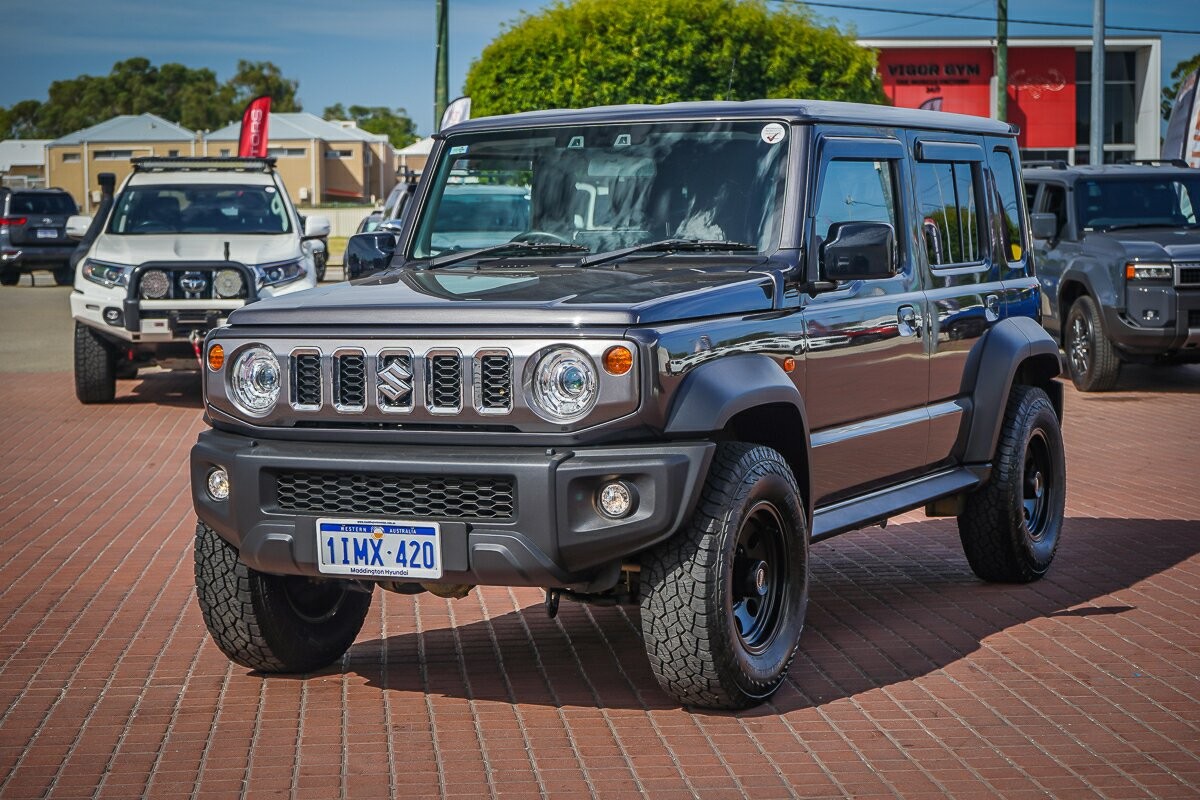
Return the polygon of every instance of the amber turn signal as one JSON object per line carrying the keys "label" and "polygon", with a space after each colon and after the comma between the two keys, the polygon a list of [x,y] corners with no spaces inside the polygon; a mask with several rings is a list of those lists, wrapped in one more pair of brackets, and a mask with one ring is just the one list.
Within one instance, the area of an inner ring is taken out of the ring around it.
{"label": "amber turn signal", "polygon": [[783,363],[783,369],[787,372],[793,372],[796,367],[796,361],[794,357],[789,356],[784,358]]}
{"label": "amber turn signal", "polygon": [[220,370],[223,365],[225,357],[223,347],[219,344],[214,344],[209,348],[207,356],[207,363],[210,370],[215,371]]}
{"label": "amber turn signal", "polygon": [[632,362],[633,358],[631,350],[627,347],[618,345],[610,348],[606,351],[603,357],[603,362],[605,370],[612,375],[623,375],[629,372],[632,367]]}

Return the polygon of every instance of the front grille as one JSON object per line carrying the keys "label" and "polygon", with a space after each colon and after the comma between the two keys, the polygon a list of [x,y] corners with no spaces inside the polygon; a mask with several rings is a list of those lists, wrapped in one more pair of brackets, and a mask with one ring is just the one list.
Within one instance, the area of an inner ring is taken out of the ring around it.
{"label": "front grille", "polygon": [[1188,311],[1188,328],[1200,328],[1200,309],[1192,309]]}
{"label": "front grille", "polygon": [[366,355],[360,352],[340,354],[336,356],[335,388],[334,397],[335,404],[346,410],[363,410],[366,404]]}
{"label": "front grille", "polygon": [[462,386],[461,373],[461,357],[457,354],[442,354],[429,357],[429,405],[432,410],[447,411],[458,411],[461,407]]}
{"label": "front grille", "polygon": [[511,520],[515,514],[514,480],[507,477],[480,477],[324,472],[285,472],[278,475],[276,481],[278,505],[283,512],[318,514],[345,514],[365,517],[422,518],[446,518],[470,520]]}
{"label": "front grille", "polygon": [[320,355],[316,353],[303,353],[293,355],[292,364],[294,380],[293,391],[293,405],[314,408],[319,408],[321,401],[321,388]]}
{"label": "front grille", "polygon": [[1177,277],[1177,285],[1182,286],[1200,286],[1200,263],[1196,262],[1186,262],[1188,263],[1178,264]]}
{"label": "front grille", "polygon": [[511,372],[511,356],[506,353],[493,353],[478,356],[479,391],[478,402],[481,409],[487,411],[501,411],[510,410],[512,406],[511,389],[512,385]]}

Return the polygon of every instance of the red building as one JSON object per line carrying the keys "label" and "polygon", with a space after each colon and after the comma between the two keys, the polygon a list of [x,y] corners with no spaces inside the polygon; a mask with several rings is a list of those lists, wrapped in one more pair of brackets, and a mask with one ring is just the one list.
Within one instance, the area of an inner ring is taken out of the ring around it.
{"label": "red building", "polygon": [[[1090,162],[1091,39],[1059,39],[1012,38],[1008,50],[1008,120],[1020,126],[1019,142],[1024,159],[1061,158],[1073,164]],[[879,51],[879,70],[886,95],[898,106],[995,117],[998,88],[995,66],[995,41],[990,39],[872,39],[859,42]],[[1161,119],[1159,101],[1161,47],[1159,38],[1110,37],[1106,41],[1105,110],[1105,161],[1159,157]]]}

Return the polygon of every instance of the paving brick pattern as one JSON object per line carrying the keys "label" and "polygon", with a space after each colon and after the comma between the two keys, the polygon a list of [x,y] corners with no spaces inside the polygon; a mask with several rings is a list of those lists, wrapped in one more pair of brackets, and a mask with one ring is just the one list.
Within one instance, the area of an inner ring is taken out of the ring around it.
{"label": "paving brick pattern", "polygon": [[1021,587],[985,585],[969,573],[952,522],[915,514],[814,547],[811,616],[790,679],[770,704],[741,714],[688,712],[658,690],[641,648],[637,610],[564,605],[557,620],[545,617],[537,591],[488,588],[458,601],[377,593],[365,629],[342,663],[317,675],[265,678],[229,663],[206,636],[191,582],[193,519],[186,483],[186,452],[202,425],[194,380],[169,374],[121,384],[115,405],[83,408],[74,402],[69,374],[0,375],[0,797],[416,797],[420,796],[605,797],[1181,797],[1200,796],[1200,441],[1200,368],[1170,371],[1142,369],[1116,393],[1085,397],[1068,388],[1069,519],[1055,566],[1047,580]]}

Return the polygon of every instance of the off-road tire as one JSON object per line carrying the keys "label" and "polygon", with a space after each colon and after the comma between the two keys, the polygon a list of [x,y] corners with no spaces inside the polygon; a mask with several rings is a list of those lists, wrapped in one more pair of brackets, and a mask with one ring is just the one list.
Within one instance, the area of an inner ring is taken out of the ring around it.
{"label": "off-road tire", "polygon": [[116,378],[116,354],[113,346],[89,326],[76,321],[74,339],[74,372],[76,396],[81,403],[90,404],[111,402],[115,396]]}
{"label": "off-road tire", "polygon": [[[796,652],[803,627],[808,597],[808,535],[801,495],[789,465],[779,453],[767,447],[731,442],[718,445],[700,500],[689,524],[645,555],[642,560],[641,627],[651,669],[662,688],[684,705],[724,709],[745,708],[770,696],[782,682]],[[749,647],[734,615],[738,602],[739,586],[746,586],[735,574],[745,571],[736,557],[754,520],[764,513],[775,514],[779,524],[778,564],[769,564],[772,585],[759,610],[777,609],[759,647]]]}
{"label": "off-road tire", "polygon": [[1082,392],[1105,391],[1112,389],[1116,384],[1120,373],[1121,361],[1112,343],[1104,333],[1095,301],[1089,295],[1082,295],[1073,304],[1068,313],[1064,330],[1063,340],[1069,374],[1076,388]]}
{"label": "off-road tire", "polygon": [[[350,586],[349,581],[270,575],[253,569],[241,562],[236,549],[205,524],[198,521],[195,539],[195,580],[198,602],[206,625],[217,646],[231,660],[243,666],[266,673],[300,673],[316,671],[338,660],[349,649],[363,624],[373,595]],[[320,596],[323,613],[316,617],[300,611],[297,603]]]}
{"label": "off-road tire", "polygon": [[[1049,397],[1041,388],[1019,385],[1011,389],[990,479],[984,486],[967,496],[964,511],[958,518],[959,533],[968,562],[977,576],[988,581],[1026,583],[1039,579],[1048,571],[1059,543],[1064,513],[1066,486],[1065,463],[1060,424]],[[1037,470],[1037,480],[1030,467]]]}
{"label": "off-road tire", "polygon": [[63,286],[72,285],[74,282],[74,269],[68,265],[53,269],[52,274],[56,285]]}
{"label": "off-road tire", "polygon": [[0,286],[13,286],[18,284],[21,276],[21,270],[14,268],[0,268]]}

